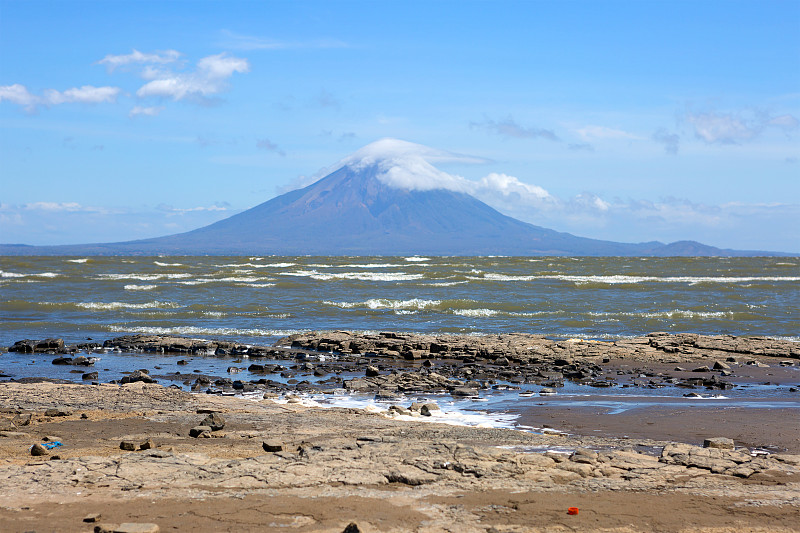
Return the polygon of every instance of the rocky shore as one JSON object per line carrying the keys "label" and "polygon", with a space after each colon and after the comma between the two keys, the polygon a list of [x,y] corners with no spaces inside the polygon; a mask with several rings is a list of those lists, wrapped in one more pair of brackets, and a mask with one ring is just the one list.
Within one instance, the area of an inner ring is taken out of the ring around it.
{"label": "rocky shore", "polygon": [[[508,430],[471,428],[393,419],[388,413],[370,413],[358,410],[305,408],[300,404],[189,393],[155,384],[139,382],[118,385],[0,383],[0,492],[4,495],[0,510],[0,531],[154,531],[179,530],[260,531],[272,529],[291,531],[594,531],[795,531],[800,520],[800,454],[754,455],[725,438],[708,438],[703,447],[679,443],[532,433]],[[578,514],[567,514],[570,507],[579,509]]]}

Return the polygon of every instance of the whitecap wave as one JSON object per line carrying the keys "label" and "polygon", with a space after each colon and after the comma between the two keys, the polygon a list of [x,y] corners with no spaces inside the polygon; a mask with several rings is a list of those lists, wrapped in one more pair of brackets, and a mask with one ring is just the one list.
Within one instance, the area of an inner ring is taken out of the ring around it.
{"label": "whitecap wave", "polygon": [[157,261],[154,261],[154,264],[160,266],[171,266],[169,267],[178,266],[184,266],[184,264],[180,263],[165,263]]}
{"label": "whitecap wave", "polygon": [[570,275],[550,275],[546,274],[534,275],[512,275],[492,273],[486,273],[482,278],[476,277],[469,277],[474,280],[509,281],[533,281],[545,279],[553,279],[578,283],[632,284],[639,283],[688,283],[692,284],[703,283],[735,283],[768,282],[800,281],[800,277],[788,276],[766,276],[760,277],[748,276],[744,277],[724,276],[678,276],[666,277],[619,275],[592,275],[588,276]]}
{"label": "whitecap wave", "polygon": [[157,285],[151,285],[145,284],[143,285],[129,284],[124,286],[124,290],[139,291],[150,290],[154,289],[158,287]]}
{"label": "whitecap wave", "polygon": [[88,260],[88,258],[82,258],[80,259],[67,259],[68,262],[77,263],[86,263]]}
{"label": "whitecap wave", "polygon": [[143,303],[134,303],[118,302],[78,302],[74,304],[77,306],[85,309],[96,310],[108,310],[131,309],[173,309],[181,307],[180,305],[172,302],[167,302],[155,301]]}
{"label": "whitecap wave", "polygon": [[308,277],[315,280],[326,281],[342,279],[365,281],[409,281],[423,278],[423,274],[393,273],[367,272],[322,273],[314,270],[301,270],[290,272],[282,272],[280,275],[300,277]]}
{"label": "whitecap wave", "polygon": [[158,327],[124,327],[104,326],[104,329],[115,332],[122,331],[133,333],[156,334],[183,335],[212,335],[235,336],[249,336],[282,337],[300,333],[307,333],[311,330],[290,330],[266,329],[215,328],[192,326]]}
{"label": "whitecap wave", "polygon": [[333,306],[345,309],[364,307],[371,309],[396,309],[394,310],[404,309],[419,310],[441,305],[441,300],[426,300],[415,298],[408,300],[376,299],[372,299],[362,302],[343,302],[323,301],[322,303],[326,305]]}
{"label": "whitecap wave", "polygon": [[404,260],[408,262],[419,262],[430,261],[430,258],[417,256],[414,256],[410,257],[405,257]]}
{"label": "whitecap wave", "polygon": [[468,317],[484,317],[495,316],[499,314],[499,311],[489,309],[482,308],[478,309],[462,309],[454,310],[452,314]]}
{"label": "whitecap wave", "polygon": [[183,279],[191,277],[192,274],[186,273],[161,273],[155,274],[125,273],[112,273],[102,274],[102,273],[95,279],[100,280],[111,280],[115,281],[120,280],[128,280],[151,281],[166,279]]}

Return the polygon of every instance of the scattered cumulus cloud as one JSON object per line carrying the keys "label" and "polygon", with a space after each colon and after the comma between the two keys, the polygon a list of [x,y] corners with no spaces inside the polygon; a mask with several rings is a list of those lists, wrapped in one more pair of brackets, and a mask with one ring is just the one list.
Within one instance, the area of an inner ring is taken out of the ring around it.
{"label": "scattered cumulus cloud", "polygon": [[540,138],[552,141],[559,141],[558,136],[551,130],[541,128],[529,127],[525,127],[515,122],[513,118],[510,116],[499,121],[486,118],[481,122],[471,122],[470,127],[482,129],[487,131],[507,138],[530,139]]}
{"label": "scattered cumulus cloud", "polygon": [[776,128],[788,133],[798,128],[800,121],[792,115],[785,114],[774,117],[762,112],[755,112],[747,114],[721,113],[710,111],[711,112],[687,113],[686,118],[693,128],[696,137],[710,144],[739,144],[756,139],[766,128]]}
{"label": "scattered cumulus cloud", "polygon": [[108,86],[98,87],[87,85],[68,89],[64,91],[60,91],[53,89],[47,89],[40,95],[33,94],[24,85],[18,84],[7,86],[0,86],[0,101],[7,101],[20,106],[31,113],[41,106],[48,107],[63,104],[72,103],[89,104],[114,103],[121,92],[121,88]]}
{"label": "scattered cumulus cloud", "polygon": [[194,70],[189,72],[178,72],[170,70],[152,69],[147,69],[144,75],[151,80],[140,88],[135,94],[141,98],[153,97],[169,99],[176,101],[187,99],[197,99],[202,100],[214,95],[218,94],[227,88],[227,80],[235,73],[245,73],[249,71],[250,67],[247,59],[230,56],[225,53],[208,56],[199,60]]}
{"label": "scattered cumulus cloud", "polygon": [[105,65],[108,71],[112,72],[117,68],[131,65],[154,64],[167,64],[174,63],[180,60],[182,54],[175,50],[158,51],[153,53],[142,53],[134,48],[130,54],[116,55],[109,54],[102,59],[96,62],[96,64]]}
{"label": "scattered cumulus cloud", "polygon": [[276,144],[272,142],[268,139],[262,139],[256,141],[256,147],[263,150],[276,153],[281,156],[286,156],[285,152]]}
{"label": "scattered cumulus cloud", "polygon": [[168,216],[181,215],[185,215],[190,213],[203,212],[222,212],[230,210],[230,204],[226,202],[218,202],[210,206],[201,206],[186,208],[181,208],[166,204],[160,204],[156,206],[157,211],[167,212]]}
{"label": "scattered cumulus cloud", "polygon": [[142,116],[157,116],[165,108],[162,106],[152,106],[148,107],[142,106],[134,106],[129,113],[129,117]]}
{"label": "scattered cumulus cloud", "polygon": [[679,147],[680,138],[678,134],[670,133],[665,128],[660,128],[652,135],[652,139],[663,146],[667,154],[672,155],[677,155]]}
{"label": "scattered cumulus cloud", "polygon": [[594,148],[591,144],[583,142],[585,143],[572,143],[568,145],[568,149],[574,151],[584,151],[593,152]]}

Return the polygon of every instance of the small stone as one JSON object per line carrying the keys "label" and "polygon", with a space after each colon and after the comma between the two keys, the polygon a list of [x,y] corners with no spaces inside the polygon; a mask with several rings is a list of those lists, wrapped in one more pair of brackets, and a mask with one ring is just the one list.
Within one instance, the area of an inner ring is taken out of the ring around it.
{"label": "small stone", "polygon": [[439,405],[432,403],[425,403],[420,409],[420,414],[423,416],[432,416],[432,412],[440,410]]}
{"label": "small stone", "polygon": [[731,367],[727,364],[723,362],[719,361],[715,361],[714,366],[713,364],[713,369],[718,370],[730,370]]}
{"label": "small stone", "polygon": [[101,513],[91,513],[83,518],[83,522],[89,523],[93,523],[98,521],[101,517]]}
{"label": "small stone", "polygon": [[156,446],[152,439],[148,438],[148,439],[140,444],[139,447],[140,450],[147,450],[155,448]]}
{"label": "small stone", "polygon": [[365,373],[366,377],[376,377],[380,375],[379,369],[377,367],[370,365],[371,366],[367,366]]}
{"label": "small stone", "polygon": [[267,452],[279,452],[283,450],[283,444],[277,441],[272,440],[268,441],[262,441],[262,448]]}
{"label": "small stone", "polygon": [[102,523],[94,526],[94,533],[114,533],[119,525],[116,524],[106,523]]}
{"label": "small stone", "polygon": [[706,448],[733,449],[734,449],[734,442],[732,439],[723,437],[715,437],[711,438],[707,438],[704,440],[703,447]]}
{"label": "small stone", "polygon": [[221,414],[217,413],[212,413],[207,416],[201,421],[200,426],[206,426],[210,427],[212,431],[218,431],[224,428],[226,422],[224,418]]}
{"label": "small stone", "polygon": [[135,451],[136,449],[136,445],[134,442],[128,441],[121,441],[120,444],[120,449],[126,451]]}
{"label": "small stone", "polygon": [[82,380],[95,380],[99,379],[99,373],[96,371],[92,372],[90,372],[82,374]]}
{"label": "small stone", "polygon": [[31,447],[30,452],[32,456],[44,456],[49,455],[49,451],[45,447],[38,443],[36,443]]}
{"label": "small stone", "polygon": [[12,423],[17,426],[26,426],[30,424],[31,420],[31,414],[18,414],[12,419]]}
{"label": "small stone", "polygon": [[343,533],[362,533],[360,529],[356,523],[352,522],[351,523],[347,525],[343,531]]}
{"label": "small stone", "polygon": [[209,438],[212,430],[210,426],[204,426],[200,425],[202,426],[197,426],[190,429],[189,433],[190,437],[197,438]]}
{"label": "small stone", "polygon": [[45,411],[44,415],[48,417],[62,417],[69,416],[72,414],[70,410],[55,408],[50,408]]}

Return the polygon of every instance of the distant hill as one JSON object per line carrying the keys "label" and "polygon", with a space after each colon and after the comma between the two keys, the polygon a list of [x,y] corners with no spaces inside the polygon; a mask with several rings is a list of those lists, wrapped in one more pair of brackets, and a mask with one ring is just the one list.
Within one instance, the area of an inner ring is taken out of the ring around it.
{"label": "distant hill", "polygon": [[585,238],[533,225],[504,215],[465,192],[437,187],[436,169],[419,157],[404,157],[422,147],[401,141],[383,140],[369,145],[343,161],[335,171],[309,186],[284,194],[231,217],[189,232],[156,238],[114,243],[48,246],[0,245],[1,255],[399,255],[519,255],[630,256],[694,256],[783,255],[764,252],[724,250],[688,240],[667,244],[652,242],[631,244]]}

